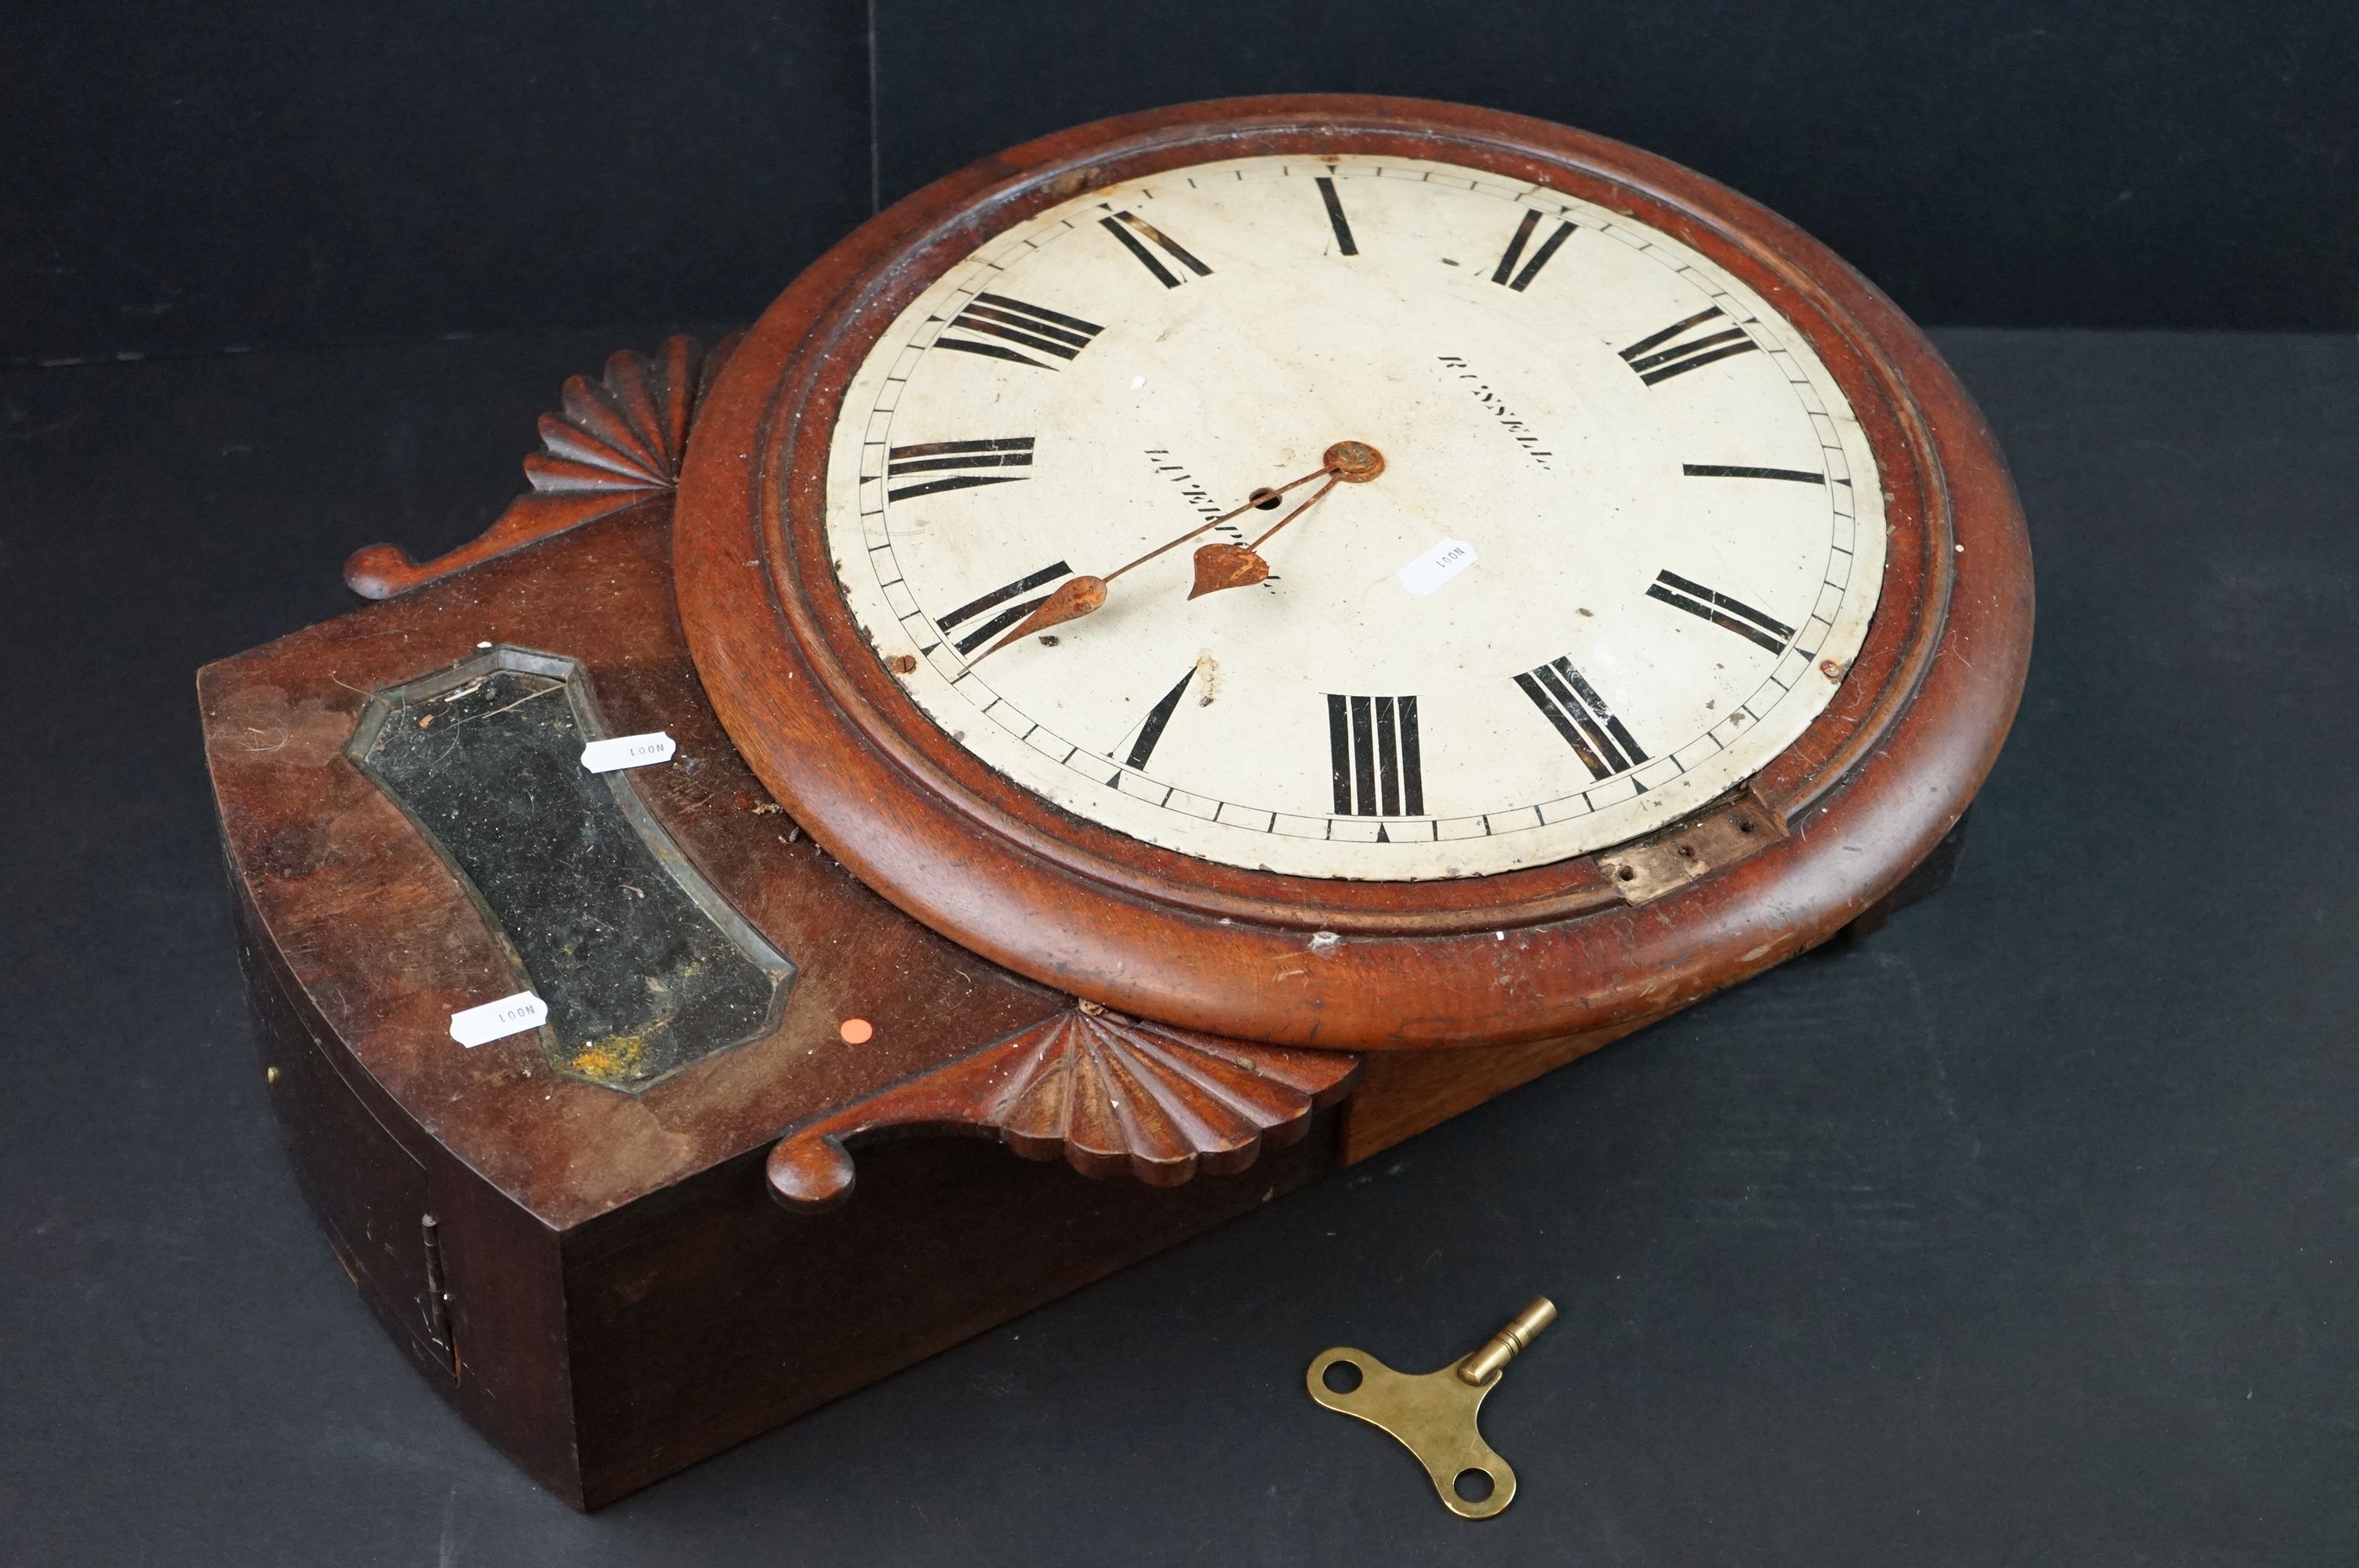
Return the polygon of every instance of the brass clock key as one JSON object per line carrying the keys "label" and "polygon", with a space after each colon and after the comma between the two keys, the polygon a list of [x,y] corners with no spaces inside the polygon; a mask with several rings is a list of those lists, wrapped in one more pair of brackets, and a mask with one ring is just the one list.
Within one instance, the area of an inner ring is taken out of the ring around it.
{"label": "brass clock key", "polygon": [[1503,1511],[1514,1498],[1517,1485],[1513,1468],[1484,1442],[1477,1424],[1480,1406],[1500,1379],[1504,1367],[1557,1316],[1553,1303],[1543,1296],[1533,1301],[1480,1348],[1450,1366],[1424,1375],[1403,1375],[1357,1348],[1337,1346],[1320,1354],[1309,1367],[1306,1380],[1310,1396],[1323,1407],[1372,1423],[1397,1439],[1425,1467],[1445,1506],[1463,1519],[1484,1519]]}

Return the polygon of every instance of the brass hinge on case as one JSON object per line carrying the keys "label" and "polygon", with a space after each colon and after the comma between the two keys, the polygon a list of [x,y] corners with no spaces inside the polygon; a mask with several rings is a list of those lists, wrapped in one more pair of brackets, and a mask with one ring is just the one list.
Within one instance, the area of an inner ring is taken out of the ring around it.
{"label": "brass hinge on case", "polygon": [[1783,820],[1745,788],[1655,836],[1607,850],[1597,858],[1625,902],[1643,905],[1683,887],[1709,872],[1740,861],[1787,837]]}

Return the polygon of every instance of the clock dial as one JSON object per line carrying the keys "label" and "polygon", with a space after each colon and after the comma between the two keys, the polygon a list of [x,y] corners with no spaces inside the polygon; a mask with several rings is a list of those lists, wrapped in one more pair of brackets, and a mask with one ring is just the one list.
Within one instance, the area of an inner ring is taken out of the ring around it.
{"label": "clock dial", "polygon": [[[1873,614],[1884,561],[1883,503],[1871,449],[1826,366],[1762,297],[1660,230],[1559,192],[1446,164],[1339,156],[1200,164],[1090,193],[998,234],[949,270],[887,327],[850,383],[828,460],[826,535],[848,607],[919,708],[983,762],[1067,811],[1151,843],[1225,864],[1311,876],[1405,881],[1484,874],[1552,861],[1625,840],[1706,804],[1788,746],[1832,698]],[[1348,472],[1324,470],[1345,441],[1381,455]],[[1048,626],[1039,617],[1095,600],[1103,606]]]}

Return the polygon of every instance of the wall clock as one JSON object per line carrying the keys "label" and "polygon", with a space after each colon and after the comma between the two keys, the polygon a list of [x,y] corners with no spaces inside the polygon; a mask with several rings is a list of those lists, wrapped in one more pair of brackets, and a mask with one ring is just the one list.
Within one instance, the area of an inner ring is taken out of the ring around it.
{"label": "wall clock", "polygon": [[[1304,96],[1201,104],[1078,128],[963,170],[878,215],[800,276],[743,338],[704,356],[682,341],[570,386],[523,499],[479,542],[425,566],[379,546],[347,573],[379,605],[206,671],[207,728],[272,1080],[315,1206],[373,1302],[469,1414],[574,1501],[597,1503],[1772,966],[1937,881],[2018,698],[2032,625],[2027,545],[2002,460],[1955,378],[1888,300],[1790,224],[1693,173],[1599,137],[1479,110],[1391,99]],[[660,730],[679,748],[662,766],[589,776],[570,759],[599,736]],[[451,1043],[451,1015],[529,990],[547,1019],[475,1050]],[[857,1149],[890,1131],[974,1132],[1122,1187],[939,1138]],[[1074,1240],[1053,1259],[1011,1243],[1053,1220]],[[649,1324],[696,1320],[694,1349]]]}

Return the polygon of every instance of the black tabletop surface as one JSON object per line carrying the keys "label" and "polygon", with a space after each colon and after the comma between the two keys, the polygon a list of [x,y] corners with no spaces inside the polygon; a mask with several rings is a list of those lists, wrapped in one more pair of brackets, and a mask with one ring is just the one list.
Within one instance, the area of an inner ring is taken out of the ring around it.
{"label": "black tabletop surface", "polygon": [[[536,1488],[449,1411],[383,1336],[313,1227],[277,1146],[244,1016],[195,719],[193,667],[346,609],[339,562],[378,537],[429,553],[473,534],[520,485],[516,464],[563,376],[657,336],[643,330],[58,367],[0,373],[0,645],[5,648],[0,873],[0,1562],[28,1564],[1015,1563],[2349,1564],[2359,1543],[2359,343],[2341,338],[1938,333],[2014,462],[2038,557],[2040,623],[2028,690],[1952,885],[1868,940],[1812,955],[1278,1204],[585,1519]],[[1538,1292],[1562,1310],[1488,1401],[1485,1432],[1521,1475],[1520,1497],[1495,1521],[1458,1521],[1390,1441],[1307,1400],[1302,1367],[1338,1342],[1419,1371],[1461,1355]]]}

